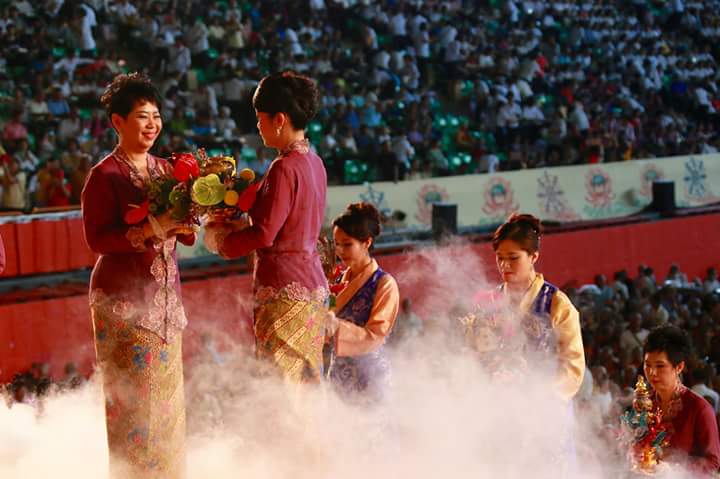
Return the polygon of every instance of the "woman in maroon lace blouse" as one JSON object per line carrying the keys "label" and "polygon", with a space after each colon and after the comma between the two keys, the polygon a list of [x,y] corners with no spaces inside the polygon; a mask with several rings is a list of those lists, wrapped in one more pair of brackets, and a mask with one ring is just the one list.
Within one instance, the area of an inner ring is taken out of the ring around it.
{"label": "woman in maroon lace blouse", "polygon": [[688,334],[676,327],[668,326],[653,330],[646,339],[644,350],[644,372],[654,391],[654,402],[660,407],[663,425],[669,435],[669,447],[663,454],[663,460],[687,465],[694,473],[710,476],[720,468],[720,441],[718,437],[718,426],[712,406],[704,399],[682,384],[680,377],[691,354],[692,347]]}
{"label": "woman in maroon lace blouse", "polygon": [[125,223],[124,216],[133,205],[139,205],[146,197],[145,185],[147,181],[172,170],[168,162],[149,153],[162,129],[159,94],[148,78],[138,74],[118,75],[107,88],[101,99],[119,139],[116,149],[91,169],[82,192],[81,204],[85,236],[90,249],[99,255],[90,280],[90,305],[94,328],[97,359],[102,374],[106,404],[106,420],[112,477],[184,477],[185,418],[181,345],[183,330],[187,323],[181,300],[178,270],[175,253],[176,241],[191,245],[195,239],[194,232],[185,225],[176,223],[168,215],[158,216],[155,229],[147,222],[131,226]]}
{"label": "woman in maroon lace blouse", "polygon": [[318,382],[321,376],[322,361],[324,303],[327,296],[327,283],[317,249],[317,243],[325,213],[327,182],[326,172],[322,160],[310,147],[303,131],[318,109],[318,90],[315,82],[304,76],[289,72],[267,76],[260,82],[253,99],[260,133],[266,146],[277,149],[279,153],[261,183],[256,201],[250,212],[252,226],[243,229],[226,226],[209,227],[206,232],[206,244],[226,257],[241,257],[255,250],[254,289],[255,299],[254,326],[257,354],[275,364],[286,379],[295,382]]}

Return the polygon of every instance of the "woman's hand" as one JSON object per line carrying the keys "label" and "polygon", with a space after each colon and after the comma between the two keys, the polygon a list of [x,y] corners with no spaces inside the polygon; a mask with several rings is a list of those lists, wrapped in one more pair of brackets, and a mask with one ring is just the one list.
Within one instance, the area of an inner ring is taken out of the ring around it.
{"label": "woman's hand", "polygon": [[223,217],[210,217],[210,220],[205,224],[205,228],[224,227],[228,228],[232,232],[240,231],[252,226],[252,220],[250,216],[245,213],[239,218],[234,220],[230,220]]}
{"label": "woman's hand", "polygon": [[205,228],[204,243],[206,247],[210,252],[219,254],[226,237],[233,232],[233,226],[224,222],[214,222],[208,224]]}
{"label": "woman's hand", "polygon": [[339,326],[340,320],[336,317],[334,312],[330,311],[325,315],[324,324],[325,336],[330,337],[334,336]]}
{"label": "woman's hand", "polygon": [[148,222],[152,233],[145,236],[153,236],[162,239],[166,239],[181,234],[191,234],[194,232],[193,225],[172,218],[170,211],[169,211],[157,216],[148,216]]}
{"label": "woman's hand", "polygon": [[236,220],[229,221],[228,223],[232,228],[232,232],[240,231],[252,226],[252,221],[251,217],[247,214],[243,214],[241,217]]}

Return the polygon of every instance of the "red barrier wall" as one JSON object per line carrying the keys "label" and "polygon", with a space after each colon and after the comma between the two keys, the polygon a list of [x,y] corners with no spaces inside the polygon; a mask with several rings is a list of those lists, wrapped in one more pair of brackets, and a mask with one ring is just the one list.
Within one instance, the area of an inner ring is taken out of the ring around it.
{"label": "red barrier wall", "polygon": [[[581,283],[591,282],[595,274],[602,273],[610,277],[615,270],[626,269],[633,277],[638,264],[644,263],[654,268],[658,279],[663,279],[671,264],[676,262],[690,278],[704,275],[706,268],[720,263],[720,214],[708,214],[675,219],[551,234],[543,237],[538,270],[558,286],[574,280]],[[91,371],[94,352],[86,295],[0,306],[0,383],[9,380],[15,372],[25,370],[35,361],[51,362],[53,376],[61,375],[66,361],[76,361],[85,373]],[[185,281],[183,285],[184,302],[190,323],[185,338],[185,355],[191,355],[198,349],[203,332],[212,331],[217,341],[249,339],[251,335],[250,275],[234,275],[193,281]],[[452,291],[442,290],[442,284],[433,284],[431,273],[427,267],[431,257],[415,251],[403,254],[384,255],[378,258],[382,267],[403,280],[399,284],[402,296],[411,298],[421,312],[428,298],[442,294],[452,300]],[[450,250],[454,255],[478,255],[486,268],[487,277],[492,281],[498,280],[490,244],[486,242],[468,245]],[[5,242],[10,251],[15,247],[10,239]],[[483,271],[477,271],[478,282],[484,275]],[[13,255],[9,253],[8,258],[11,266]],[[407,272],[417,273],[409,278]]]}

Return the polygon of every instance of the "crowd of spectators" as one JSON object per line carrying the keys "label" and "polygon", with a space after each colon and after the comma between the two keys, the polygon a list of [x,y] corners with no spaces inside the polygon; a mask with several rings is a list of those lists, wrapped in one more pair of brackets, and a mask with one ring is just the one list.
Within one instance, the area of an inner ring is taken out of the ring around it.
{"label": "crowd of spectators", "polygon": [[718,152],[720,0],[553,2],[502,0],[477,1],[195,0],[26,0],[0,3],[0,114],[2,154],[0,207],[14,209],[76,205],[88,169],[114,147],[114,134],[96,99],[110,79],[121,71],[145,70],[162,90],[165,131],[157,153],[203,148],[232,155],[262,174],[274,155],[261,147],[249,98],[263,74],[288,68],[309,74],[323,86],[322,110],[307,132],[327,164],[331,183],[405,179],[510,169]]}
{"label": "crowd of spectators", "polygon": [[20,403],[35,407],[40,406],[43,398],[53,393],[67,391],[81,387],[86,382],[86,378],[79,373],[75,363],[70,362],[65,365],[63,377],[55,382],[50,375],[50,363],[32,363],[30,370],[16,374],[10,384],[0,385],[0,400],[4,400],[9,405]]}

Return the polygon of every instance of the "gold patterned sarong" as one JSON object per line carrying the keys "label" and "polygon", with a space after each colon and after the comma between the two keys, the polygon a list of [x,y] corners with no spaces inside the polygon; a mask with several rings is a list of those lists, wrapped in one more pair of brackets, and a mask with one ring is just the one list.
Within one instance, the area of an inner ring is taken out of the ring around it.
{"label": "gold patterned sarong", "polygon": [[110,460],[110,477],[114,479],[177,479],[185,477],[185,437],[186,425],[184,402],[181,331],[174,332],[168,344],[156,334],[137,326],[137,315],[130,315],[120,301],[109,301],[107,297],[96,298],[91,305],[97,360],[102,374],[106,408],[106,421]]}
{"label": "gold patterned sarong", "polygon": [[322,348],[324,336],[323,317],[327,292],[323,287],[311,292],[302,286],[294,283],[279,290],[268,287],[260,288],[256,293],[255,321],[256,351],[258,358],[267,360],[276,366],[287,381],[297,383],[318,383],[322,376]]}

